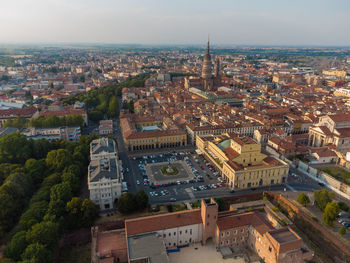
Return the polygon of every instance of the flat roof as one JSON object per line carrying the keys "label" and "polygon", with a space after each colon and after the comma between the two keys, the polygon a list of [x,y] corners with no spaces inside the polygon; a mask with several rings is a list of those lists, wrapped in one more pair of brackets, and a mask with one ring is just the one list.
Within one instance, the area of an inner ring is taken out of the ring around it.
{"label": "flat roof", "polygon": [[129,257],[130,261],[141,259],[149,258],[151,263],[168,263],[169,261],[164,243],[163,238],[156,233],[147,233],[149,234],[144,234],[128,237],[128,249]]}
{"label": "flat roof", "polygon": [[289,242],[296,241],[300,239],[300,237],[299,237],[288,228],[284,228],[277,231],[272,231],[268,233],[277,241],[277,242],[281,244]]}

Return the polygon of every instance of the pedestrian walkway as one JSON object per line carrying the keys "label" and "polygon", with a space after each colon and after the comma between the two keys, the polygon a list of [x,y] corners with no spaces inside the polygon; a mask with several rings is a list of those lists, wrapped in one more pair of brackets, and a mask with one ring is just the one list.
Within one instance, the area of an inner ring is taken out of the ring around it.
{"label": "pedestrian walkway", "polygon": [[194,200],[195,198],[195,197],[191,189],[190,188],[186,188],[185,190],[188,194],[191,200]]}

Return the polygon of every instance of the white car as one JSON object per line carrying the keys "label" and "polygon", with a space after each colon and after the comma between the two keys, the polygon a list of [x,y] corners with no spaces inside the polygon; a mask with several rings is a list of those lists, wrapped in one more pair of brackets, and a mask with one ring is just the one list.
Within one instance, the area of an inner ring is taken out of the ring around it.
{"label": "white car", "polygon": [[138,180],[136,181],[137,185],[140,185],[140,181]]}

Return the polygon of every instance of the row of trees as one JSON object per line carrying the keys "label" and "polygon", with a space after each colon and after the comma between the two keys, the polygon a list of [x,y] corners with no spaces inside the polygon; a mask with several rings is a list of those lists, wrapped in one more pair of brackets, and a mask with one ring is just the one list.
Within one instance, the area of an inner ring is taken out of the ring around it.
{"label": "row of trees", "polygon": [[28,126],[32,127],[41,128],[57,127],[64,126],[78,126],[83,127],[84,123],[84,120],[82,116],[78,114],[72,114],[74,115],[62,116],[64,117],[50,116],[47,117],[41,116],[37,118],[32,118],[29,122]]}
{"label": "row of trees", "polygon": [[[348,206],[344,203],[342,202],[336,203],[338,202],[333,201],[334,195],[334,193],[326,190],[327,189],[323,189],[321,190],[315,190],[314,192],[314,196],[315,204],[323,213],[322,219],[325,224],[330,226],[333,225],[336,218],[340,211],[341,210],[348,211],[350,210]],[[303,193],[301,193],[298,197],[297,201],[304,206],[309,205],[310,201],[309,197]]]}
{"label": "row of trees", "polygon": [[[91,226],[92,222],[98,215],[98,208],[89,200],[76,197],[79,193],[81,178],[88,164],[89,144],[93,137],[82,136],[80,142],[75,143],[62,141],[47,142],[46,157],[36,159],[30,150],[36,142],[29,141],[23,142],[22,135],[12,134],[4,137],[16,143],[28,149],[28,159],[24,164],[20,163],[15,164],[9,163],[3,165],[6,170],[11,171],[0,188],[0,225],[3,236],[7,232],[19,221],[16,231],[7,245],[5,252],[6,259],[1,262],[51,262],[54,250],[61,235],[65,229],[72,229]],[[8,160],[14,163],[19,157],[7,155]],[[3,150],[0,138],[0,157]],[[28,208],[22,213],[24,207]]]}
{"label": "row of trees", "polygon": [[25,127],[48,128],[52,127],[69,126],[78,126],[83,127],[84,123],[84,120],[82,116],[77,114],[73,114],[75,115],[63,116],[64,117],[50,116],[46,117],[42,116],[28,120],[22,117],[18,117],[14,119],[10,119],[5,122],[3,126],[6,127],[14,127],[20,129],[24,128]]}

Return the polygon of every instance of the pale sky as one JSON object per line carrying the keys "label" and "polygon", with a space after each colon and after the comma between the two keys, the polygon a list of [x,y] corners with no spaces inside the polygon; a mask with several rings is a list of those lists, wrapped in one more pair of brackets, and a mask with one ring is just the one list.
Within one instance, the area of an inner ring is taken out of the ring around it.
{"label": "pale sky", "polygon": [[13,0],[0,0],[0,43],[108,43],[171,44],[204,44],[209,33],[212,43],[217,44],[248,45],[337,45],[350,46],[350,0],[142,0]]}

